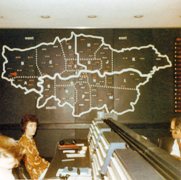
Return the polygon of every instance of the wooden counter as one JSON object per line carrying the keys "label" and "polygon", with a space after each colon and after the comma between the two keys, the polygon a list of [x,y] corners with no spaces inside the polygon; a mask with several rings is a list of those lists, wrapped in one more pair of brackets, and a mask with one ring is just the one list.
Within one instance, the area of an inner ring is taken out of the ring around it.
{"label": "wooden counter", "polygon": [[[87,150],[85,156],[86,157],[75,157],[67,158],[65,153],[62,152],[65,150],[60,150],[58,149],[58,145],[57,143],[55,154],[51,162],[47,172],[45,176],[45,179],[59,179],[59,177],[56,177],[56,172],[57,174],[58,169],[68,167],[69,170],[74,167],[79,168],[89,168],[91,167],[89,151],[87,140],[76,140],[76,143],[79,144],[84,144],[84,146],[87,146]],[[68,159],[75,159],[72,161],[65,161]],[[75,153],[79,152],[77,151],[79,150],[75,150],[76,151]],[[80,147],[81,149],[81,146]]]}

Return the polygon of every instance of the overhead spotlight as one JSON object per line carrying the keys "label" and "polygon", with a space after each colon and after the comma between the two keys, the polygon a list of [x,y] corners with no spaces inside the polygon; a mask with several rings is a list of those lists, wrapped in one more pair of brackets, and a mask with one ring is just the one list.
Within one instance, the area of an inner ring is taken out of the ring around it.
{"label": "overhead spotlight", "polygon": [[134,18],[138,18],[137,19],[145,17],[142,15],[135,15]]}
{"label": "overhead spotlight", "polygon": [[48,15],[44,15],[40,16],[42,19],[49,19],[51,17]]}
{"label": "overhead spotlight", "polygon": [[97,15],[88,15],[87,17],[91,19],[97,18]]}

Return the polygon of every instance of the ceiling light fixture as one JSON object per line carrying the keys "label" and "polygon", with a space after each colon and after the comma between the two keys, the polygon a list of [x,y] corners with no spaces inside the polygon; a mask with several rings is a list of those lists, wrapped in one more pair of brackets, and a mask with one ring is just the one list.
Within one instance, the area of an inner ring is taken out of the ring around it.
{"label": "ceiling light fixture", "polygon": [[97,15],[88,15],[87,17],[91,19],[97,18]]}
{"label": "ceiling light fixture", "polygon": [[135,15],[134,18],[138,18],[137,19],[145,17],[142,15]]}
{"label": "ceiling light fixture", "polygon": [[51,17],[48,15],[44,15],[40,16],[42,19],[49,19]]}

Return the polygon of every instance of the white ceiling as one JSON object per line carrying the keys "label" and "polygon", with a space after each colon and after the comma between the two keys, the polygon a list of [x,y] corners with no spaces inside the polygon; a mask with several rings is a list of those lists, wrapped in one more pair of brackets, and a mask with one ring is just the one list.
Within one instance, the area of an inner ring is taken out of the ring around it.
{"label": "white ceiling", "polygon": [[[0,0],[0,28],[166,28],[181,27],[181,0]],[[98,16],[95,18],[88,18],[88,16]],[[50,16],[47,18],[42,18],[42,16]],[[135,16],[141,16],[141,18],[135,18]]]}

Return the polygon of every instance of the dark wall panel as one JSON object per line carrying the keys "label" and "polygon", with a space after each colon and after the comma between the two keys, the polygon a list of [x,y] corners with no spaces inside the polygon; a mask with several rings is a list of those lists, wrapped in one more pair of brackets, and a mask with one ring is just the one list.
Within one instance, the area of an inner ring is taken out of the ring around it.
{"label": "dark wall panel", "polygon": [[[118,116],[118,120],[127,123],[147,123],[168,122],[171,117],[177,115],[174,111],[174,78],[175,42],[176,38],[181,36],[181,29],[54,29],[0,29],[1,62],[0,97],[0,124],[6,123],[15,124],[19,122],[24,113],[35,113],[39,118],[41,123],[90,123],[97,115],[97,110],[103,110],[106,112],[115,112]],[[155,71],[153,67],[161,69]],[[148,82],[144,83],[148,77]],[[136,86],[140,83],[140,87]],[[152,70],[154,72],[151,76]]]}

